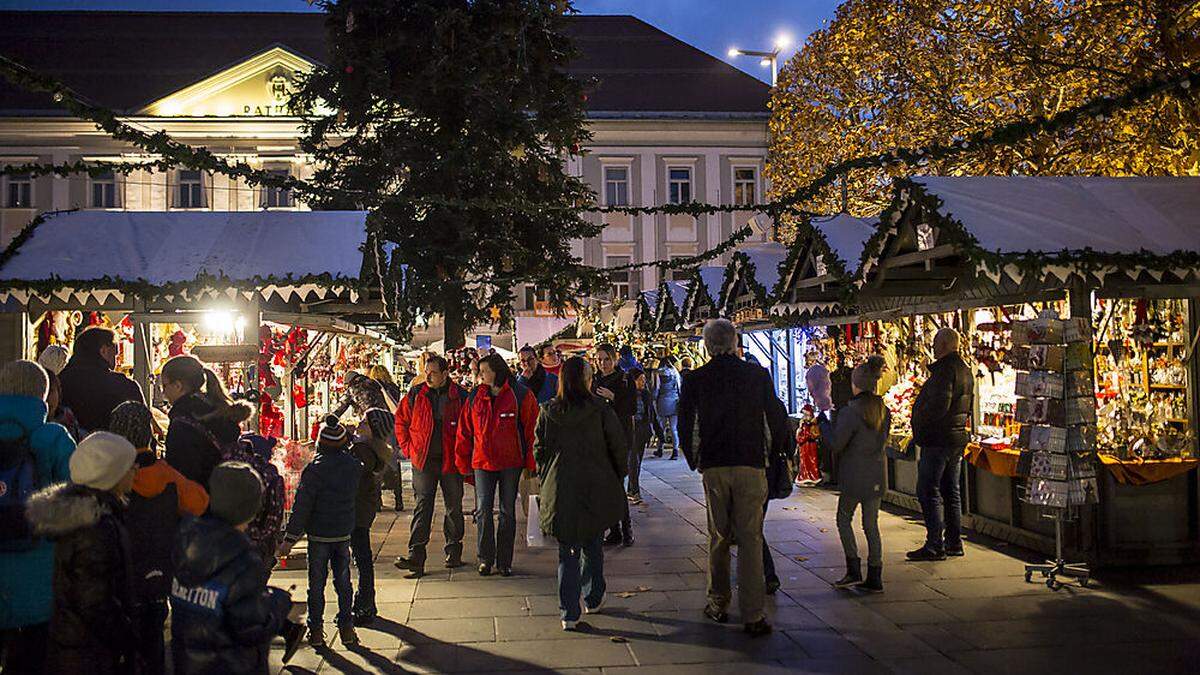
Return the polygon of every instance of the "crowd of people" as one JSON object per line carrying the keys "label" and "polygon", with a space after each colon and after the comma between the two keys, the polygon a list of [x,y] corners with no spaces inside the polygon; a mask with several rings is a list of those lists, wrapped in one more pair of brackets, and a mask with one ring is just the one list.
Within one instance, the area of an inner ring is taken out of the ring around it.
{"label": "crowd of people", "polygon": [[[526,508],[536,504],[541,531],[558,541],[560,612],[563,630],[576,630],[581,616],[605,605],[604,545],[634,545],[630,506],[641,501],[639,470],[648,447],[662,458],[666,445],[702,475],[710,533],[706,616],[720,624],[729,621],[731,546],[738,546],[739,616],[751,636],[770,634],[764,597],[780,588],[762,526],[770,499],[789,493],[795,439],[768,372],[743,354],[735,325],[720,319],[707,322],[702,335],[709,360],[701,365],[600,343],[585,357],[564,357],[550,346],[521,348],[515,373],[497,352],[424,353],[404,389],[382,368],[344,374],[345,396],[319,426],[314,458],[303,470],[285,522],[283,481],[270,460],[276,440],[241,430],[252,409],[227,395],[218,376],[192,355],[171,357],[159,377],[169,423],[161,429],[137,384],[116,370],[116,335],[98,326],[80,332],[69,355],[61,346],[47,349],[37,361],[13,361],[0,368],[0,630],[4,673],[166,673],[165,627],[170,619],[170,656],[176,673],[266,672],[269,642],[281,637],[289,659],[306,635],[312,647],[324,647],[325,586],[332,575],[338,639],[346,646],[359,644],[355,629],[377,619],[371,526],[389,489],[402,510],[399,458],[411,463],[414,502],[407,553],[393,562],[413,579],[426,572],[435,498],[442,492],[445,568],[463,567],[465,483],[474,484],[478,575],[513,575],[518,497]],[[876,391],[885,361],[874,356],[852,370],[852,399],[837,408],[819,396],[821,444],[838,462],[837,525],[848,569],[834,585],[882,592],[882,547],[878,524],[891,415]],[[935,363],[913,409],[914,441],[922,447],[918,490],[928,530],[927,541],[909,559],[938,560],[962,554],[957,478],[972,405],[970,373],[958,353],[958,335],[947,328],[934,339]],[[307,621],[287,591],[267,586],[271,570],[302,538],[307,540]],[[851,519],[858,510],[869,549],[864,577]],[[348,428],[340,417],[352,408],[359,424]],[[357,590],[351,580],[351,560],[358,571]]]}

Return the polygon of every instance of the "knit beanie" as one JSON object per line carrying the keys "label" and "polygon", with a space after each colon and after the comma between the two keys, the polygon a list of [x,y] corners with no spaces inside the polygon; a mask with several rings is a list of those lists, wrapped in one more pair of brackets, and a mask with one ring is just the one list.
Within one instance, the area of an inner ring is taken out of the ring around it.
{"label": "knit beanie", "polygon": [[236,526],[254,519],[260,510],[263,490],[261,478],[248,463],[231,461],[222,463],[213,469],[209,479],[209,506],[211,514],[230,524]]}
{"label": "knit beanie", "polygon": [[345,448],[349,442],[349,435],[345,427],[341,425],[338,417],[334,415],[328,415],[325,419],[318,438],[318,450],[336,450]]}
{"label": "knit beanie", "polygon": [[110,416],[109,425],[109,431],[124,437],[137,449],[149,448],[153,438],[151,412],[145,404],[135,401],[126,401],[114,408]]}
{"label": "knit beanie", "polygon": [[57,375],[61,373],[67,362],[69,357],[67,349],[61,345],[48,345],[41,353],[38,357],[37,362],[47,370]]}
{"label": "knit beanie", "polygon": [[865,362],[861,363],[854,368],[851,375],[851,384],[862,391],[875,393],[883,371],[886,366],[886,361],[882,356],[872,355]]}
{"label": "knit beanie", "polygon": [[72,482],[99,490],[110,490],[119,483],[133,465],[136,458],[136,449],[125,437],[106,431],[96,431],[87,436],[78,444],[70,458],[69,465],[70,478]]}

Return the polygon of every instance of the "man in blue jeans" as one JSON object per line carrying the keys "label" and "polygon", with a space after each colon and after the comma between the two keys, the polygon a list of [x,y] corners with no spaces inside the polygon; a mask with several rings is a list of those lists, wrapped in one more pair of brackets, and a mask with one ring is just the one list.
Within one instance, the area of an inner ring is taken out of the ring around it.
{"label": "man in blue jeans", "polygon": [[296,541],[306,534],[308,539],[308,612],[309,642],[315,649],[326,646],[323,629],[324,594],[328,573],[332,570],[333,582],[338,601],[337,626],[342,643],[346,646],[358,645],[358,641],[353,622],[353,591],[350,573],[350,539],[356,523],[356,501],[363,464],[350,453],[350,435],[334,415],[328,415],[319,435],[316,456],[302,472],[285,536],[279,552],[281,557],[286,556]]}
{"label": "man in blue jeans", "polygon": [[953,329],[943,328],[936,333],[933,346],[935,361],[929,366],[930,374],[914,403],[912,415],[913,440],[921,450],[918,466],[917,498],[920,503],[927,531],[926,541],[923,546],[907,553],[908,559],[916,561],[943,560],[948,556],[962,556],[960,474],[963,452],[970,439],[974,379],[970,369],[959,354],[959,335]]}

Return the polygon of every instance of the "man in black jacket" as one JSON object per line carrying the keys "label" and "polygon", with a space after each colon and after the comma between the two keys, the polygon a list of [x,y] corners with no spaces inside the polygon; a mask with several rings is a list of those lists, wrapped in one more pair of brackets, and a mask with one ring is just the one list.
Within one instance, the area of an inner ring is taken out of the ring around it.
{"label": "man in black jacket", "polygon": [[[766,442],[764,419],[773,438],[782,438],[788,433],[786,415],[777,401],[769,373],[765,369],[746,363],[737,357],[738,336],[734,325],[724,318],[707,322],[703,332],[704,343],[712,359],[705,365],[684,375],[679,405],[679,440],[689,467],[702,471],[709,525],[708,604],[703,613],[720,624],[729,620],[726,610],[731,598],[729,548],[735,541],[739,548],[738,565],[739,606],[746,632],[756,637],[772,632],[764,611],[763,518],[768,492],[765,468]],[[699,440],[693,437],[698,422]]]}
{"label": "man in black jacket", "polygon": [[73,354],[59,376],[62,390],[61,403],[74,412],[80,426],[87,432],[107,429],[111,412],[119,404],[126,401],[145,401],[142,390],[136,382],[115,370],[118,348],[113,330],[98,326],[92,326],[79,333],[74,342]]}
{"label": "man in black jacket", "polygon": [[923,546],[906,554],[910,560],[943,560],[948,556],[962,556],[961,522],[960,469],[964,450],[970,438],[974,380],[971,371],[959,354],[959,335],[953,329],[943,328],[936,333],[933,346],[935,361],[929,366],[930,374],[914,403],[912,415],[913,441],[921,450],[918,466],[917,496],[921,505],[928,538]]}

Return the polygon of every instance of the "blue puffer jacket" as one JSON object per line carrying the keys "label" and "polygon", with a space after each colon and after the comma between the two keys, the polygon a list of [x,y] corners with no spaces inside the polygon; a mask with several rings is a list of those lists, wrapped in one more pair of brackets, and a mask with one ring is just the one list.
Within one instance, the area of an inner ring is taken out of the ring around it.
{"label": "blue puffer jacket", "polygon": [[285,539],[294,542],[306,533],[310,541],[344,541],[349,539],[356,522],[356,508],[358,488],[363,466],[361,462],[347,450],[327,450],[319,448],[314,460],[303,470],[293,504],[293,510],[286,529]]}
{"label": "blue puffer jacket", "polygon": [[681,377],[678,371],[670,366],[662,366],[658,372],[658,385],[656,389],[656,406],[658,415],[666,417],[676,416],[681,387]]}
{"label": "blue puffer jacket", "polygon": [[[30,551],[0,553],[0,630],[49,622],[52,610],[52,584],[54,543],[45,539]],[[47,409],[45,402],[37,398],[24,396],[0,395],[0,438],[12,439],[23,433],[28,433],[36,462],[39,488],[68,480],[69,476],[68,462],[75,446],[66,429],[57,424],[46,423]]]}

